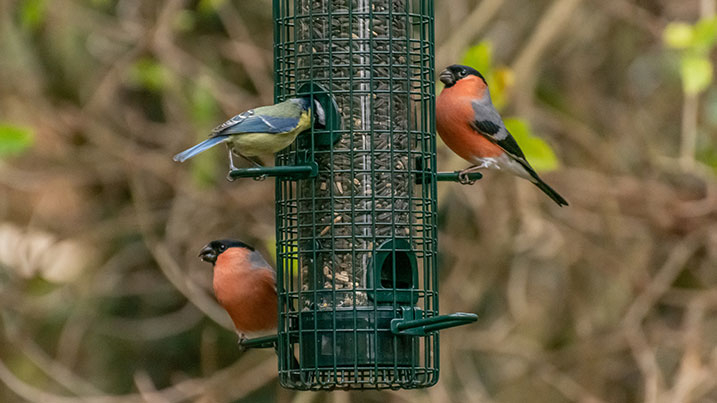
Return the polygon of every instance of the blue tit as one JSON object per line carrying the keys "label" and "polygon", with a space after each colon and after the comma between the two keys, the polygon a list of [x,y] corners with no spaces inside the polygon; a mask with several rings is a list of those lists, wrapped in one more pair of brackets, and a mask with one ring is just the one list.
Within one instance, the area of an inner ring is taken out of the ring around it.
{"label": "blue tit", "polygon": [[307,97],[289,99],[274,105],[258,107],[237,115],[213,129],[208,139],[174,156],[173,161],[182,162],[220,143],[226,143],[229,150],[230,171],[236,169],[233,162],[233,153],[249,161],[255,165],[262,166],[254,160],[249,158],[264,154],[273,154],[285,148],[294,142],[298,134],[310,128],[314,119],[319,126],[325,126],[325,113],[320,103]]}

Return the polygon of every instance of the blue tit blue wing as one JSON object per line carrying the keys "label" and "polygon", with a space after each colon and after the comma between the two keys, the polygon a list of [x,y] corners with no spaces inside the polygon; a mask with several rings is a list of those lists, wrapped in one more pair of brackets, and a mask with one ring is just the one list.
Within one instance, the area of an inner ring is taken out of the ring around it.
{"label": "blue tit blue wing", "polygon": [[255,133],[283,133],[288,132],[296,128],[299,124],[300,116],[292,117],[278,117],[257,113],[253,110],[249,110],[232,118],[214,129],[211,134],[212,137],[232,134]]}
{"label": "blue tit blue wing", "polygon": [[200,143],[180,153],[176,154],[173,158],[173,160],[179,162],[183,162],[188,159],[220,143],[224,142],[228,140],[228,136],[215,136]]}
{"label": "blue tit blue wing", "polygon": [[240,124],[255,114],[254,110],[252,109],[236,115],[213,129],[210,134],[210,138],[211,137],[222,134],[221,133],[225,130],[233,126]]}

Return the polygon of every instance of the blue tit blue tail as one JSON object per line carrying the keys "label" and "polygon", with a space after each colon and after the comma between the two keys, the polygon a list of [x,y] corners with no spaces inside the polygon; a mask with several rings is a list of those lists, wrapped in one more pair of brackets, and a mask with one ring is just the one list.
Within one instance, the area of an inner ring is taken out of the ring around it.
{"label": "blue tit blue tail", "polygon": [[180,153],[176,154],[173,158],[173,160],[179,162],[183,162],[188,159],[193,157],[198,154],[220,143],[227,141],[229,138],[229,136],[217,136],[208,139]]}

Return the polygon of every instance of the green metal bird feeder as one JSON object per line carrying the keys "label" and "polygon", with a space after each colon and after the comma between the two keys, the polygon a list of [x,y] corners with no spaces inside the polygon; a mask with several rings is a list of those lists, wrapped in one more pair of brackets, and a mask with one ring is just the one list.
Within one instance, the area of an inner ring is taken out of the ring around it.
{"label": "green metal bird feeder", "polygon": [[[236,170],[232,176],[276,175],[277,287],[279,302],[278,348],[280,384],[285,387],[306,390],[409,388],[429,387],[437,382],[439,371],[439,330],[476,321],[475,314],[439,315],[438,304],[436,181],[457,179],[457,173],[436,173],[434,106],[435,98],[433,0],[274,0],[275,99],[279,101],[295,96],[309,96],[319,100],[326,113],[326,127],[315,127],[299,136],[296,142],[276,156],[275,167]],[[270,345],[272,340],[255,340],[254,346]]]}

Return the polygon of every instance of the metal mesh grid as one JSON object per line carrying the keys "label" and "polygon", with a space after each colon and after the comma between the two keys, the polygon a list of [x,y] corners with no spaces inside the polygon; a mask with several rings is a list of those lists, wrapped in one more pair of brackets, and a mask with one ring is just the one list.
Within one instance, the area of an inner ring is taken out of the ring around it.
{"label": "metal mesh grid", "polygon": [[[279,331],[280,380],[283,386],[301,389],[427,387],[438,379],[438,334],[421,337],[395,336],[390,332],[390,320],[399,316],[401,306],[420,306],[425,317],[437,316],[435,144],[434,115],[433,0],[274,0],[275,40],[275,95],[277,102],[302,92],[311,83],[321,84],[337,102],[342,121],[339,141],[322,147],[319,140],[323,133],[317,129],[277,156],[275,165],[291,165],[307,159],[318,162],[319,177],[303,180],[276,179],[278,292],[281,301]],[[292,354],[298,358],[301,368],[292,367]],[[415,183],[422,174],[427,180],[423,186]]]}

